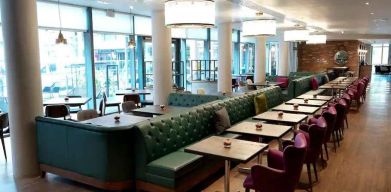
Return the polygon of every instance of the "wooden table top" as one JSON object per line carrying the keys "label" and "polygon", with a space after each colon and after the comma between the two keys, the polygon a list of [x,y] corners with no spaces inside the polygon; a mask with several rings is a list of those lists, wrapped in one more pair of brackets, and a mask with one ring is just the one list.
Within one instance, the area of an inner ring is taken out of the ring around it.
{"label": "wooden table top", "polygon": [[277,106],[271,109],[274,111],[281,111],[291,113],[309,114],[313,114],[320,109],[320,107],[302,106],[300,106],[296,109],[295,110],[293,105],[282,104]]}
{"label": "wooden table top", "polygon": [[331,96],[317,95],[315,99],[313,95],[304,94],[302,95],[301,95],[295,98],[300,99],[305,99],[314,100],[318,100],[329,101],[333,99],[333,97]]}
{"label": "wooden table top", "polygon": [[243,134],[254,135],[259,136],[276,138],[280,138],[284,135],[291,130],[291,126],[262,123],[262,129],[258,130],[256,128],[256,124],[260,121],[252,120],[250,121],[244,121],[236,124],[230,128],[225,131],[229,132]]}
{"label": "wooden table top", "polygon": [[319,107],[324,105],[328,102],[327,101],[321,100],[310,100],[308,99],[307,103],[303,100],[305,99],[292,99],[284,103],[290,105],[297,104],[303,106],[314,106]]}
{"label": "wooden table top", "polygon": [[348,85],[344,84],[337,84],[339,85],[331,84],[326,84],[322,85],[318,88],[325,89],[346,89]]}
{"label": "wooden table top", "polygon": [[265,86],[263,87],[268,86],[278,86],[284,84],[281,82],[256,82],[252,84],[248,84],[250,85],[257,86]]}
{"label": "wooden table top", "polygon": [[[133,125],[138,123],[149,119],[150,118],[137,116],[132,115],[120,114],[111,114],[109,115],[103,116],[92,119],[81,121],[81,123],[86,123],[100,126],[113,127],[119,127]],[[114,117],[115,117],[118,116],[120,117],[119,121],[115,121]]]}
{"label": "wooden table top", "polygon": [[263,151],[268,148],[268,145],[266,144],[255,142],[247,141],[236,139],[229,139],[231,142],[231,148],[225,148],[223,143],[227,138],[216,136],[212,136],[191,145],[185,148],[185,152],[193,153],[195,154],[212,156],[220,158],[227,160],[242,162],[247,162]]}
{"label": "wooden table top", "polygon": [[324,91],[325,93],[325,89],[319,89],[315,90],[311,90],[305,93],[305,94],[312,95],[318,95],[323,93]]}
{"label": "wooden table top", "polygon": [[293,124],[297,124],[306,119],[308,116],[303,114],[285,113],[284,113],[282,117],[279,117],[277,111],[268,111],[253,117],[253,119],[258,120],[269,121],[283,123]]}
{"label": "wooden table top", "polygon": [[170,113],[182,112],[184,110],[189,109],[188,107],[170,106],[165,106],[165,110],[161,109],[159,105],[147,105],[147,106],[133,110],[132,113],[136,114],[153,115],[162,115]]}
{"label": "wooden table top", "polygon": [[144,89],[141,90],[137,89],[136,90],[132,91],[134,90],[120,90],[116,91],[116,95],[148,95],[152,93],[152,90]]}
{"label": "wooden table top", "polygon": [[80,106],[85,104],[91,100],[91,98],[81,97],[83,98],[70,98],[67,100],[64,99],[66,98],[54,98],[43,102],[43,104],[44,106],[49,105],[61,105],[76,106]]}

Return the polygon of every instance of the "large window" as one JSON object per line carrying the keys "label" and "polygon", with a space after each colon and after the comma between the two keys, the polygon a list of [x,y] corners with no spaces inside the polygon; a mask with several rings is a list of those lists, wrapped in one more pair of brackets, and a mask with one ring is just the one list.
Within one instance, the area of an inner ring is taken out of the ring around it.
{"label": "large window", "polygon": [[240,74],[253,74],[254,72],[255,54],[255,44],[251,43],[241,43],[240,46],[240,59],[239,66]]}
{"label": "large window", "polygon": [[279,59],[279,46],[278,42],[268,42],[266,45],[266,73],[273,76],[277,75],[278,71]]}
{"label": "large window", "polygon": [[2,27],[0,25],[0,110],[3,111],[8,111],[7,93],[6,78],[5,60],[4,53],[4,43],[2,31]]}
{"label": "large window", "polygon": [[129,40],[129,36],[125,35],[117,34],[94,33],[94,49],[95,71],[95,83],[96,89],[98,94],[104,91],[109,96],[114,96],[116,91],[119,89],[125,89],[134,87],[136,85],[132,85],[132,79],[135,78],[134,65],[135,61],[134,56],[134,50],[127,47],[127,44]]}
{"label": "large window", "polygon": [[84,43],[83,32],[78,32],[64,31],[62,32],[69,44],[65,45],[56,45],[55,40],[58,34],[58,30],[53,30],[39,29],[39,42],[40,52],[42,84],[43,90],[43,98],[47,99],[55,97],[59,97],[69,95],[73,95],[86,96],[87,92],[86,85],[86,71],[84,51]]}
{"label": "large window", "polygon": [[372,64],[374,65],[385,64],[389,64],[389,44],[373,44],[372,47]]}

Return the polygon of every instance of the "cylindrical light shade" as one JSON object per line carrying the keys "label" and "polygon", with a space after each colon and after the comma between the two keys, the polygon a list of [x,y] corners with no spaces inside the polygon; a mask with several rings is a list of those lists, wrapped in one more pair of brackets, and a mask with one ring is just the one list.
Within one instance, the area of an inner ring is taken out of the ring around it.
{"label": "cylindrical light shade", "polygon": [[284,41],[291,41],[295,42],[302,41],[307,41],[309,37],[309,31],[307,30],[291,30],[289,31],[285,31],[284,34]]}
{"label": "cylindrical light shade", "polygon": [[165,23],[167,27],[172,27],[193,28],[209,28],[214,27],[215,23],[215,2],[212,0],[169,0],[165,2]]}
{"label": "cylindrical light shade", "polygon": [[272,19],[263,19],[259,20],[255,20],[245,21],[242,23],[243,35],[244,36],[271,36],[276,35],[276,21]]}
{"label": "cylindrical light shade", "polygon": [[327,36],[325,35],[310,35],[308,41],[305,43],[310,44],[325,44],[327,39]]}

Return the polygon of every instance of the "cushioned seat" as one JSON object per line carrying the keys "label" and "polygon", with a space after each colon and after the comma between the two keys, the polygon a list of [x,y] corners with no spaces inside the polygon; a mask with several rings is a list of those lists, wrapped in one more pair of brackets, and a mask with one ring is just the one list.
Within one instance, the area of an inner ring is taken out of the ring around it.
{"label": "cushioned seat", "polygon": [[198,167],[201,162],[201,160],[203,156],[179,151],[177,151],[168,154],[164,156],[153,161],[147,165],[147,172],[151,174],[163,176],[161,177],[176,178],[183,176]]}

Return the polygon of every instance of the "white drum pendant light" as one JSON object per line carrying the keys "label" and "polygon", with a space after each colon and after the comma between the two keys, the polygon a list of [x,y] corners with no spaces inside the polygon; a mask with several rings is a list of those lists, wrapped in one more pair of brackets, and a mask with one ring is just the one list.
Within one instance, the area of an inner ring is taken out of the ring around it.
{"label": "white drum pendant light", "polygon": [[276,35],[276,21],[273,19],[258,19],[260,20],[255,20],[245,21],[242,23],[243,35],[244,36],[272,36]]}
{"label": "white drum pendant light", "polygon": [[165,23],[167,27],[188,28],[210,28],[215,26],[215,2],[212,0],[169,0],[165,2]]}
{"label": "white drum pendant light", "polygon": [[326,44],[327,38],[327,36],[325,35],[310,35],[308,41],[307,40],[306,44]]}
{"label": "white drum pendant light", "polygon": [[309,37],[309,32],[310,31],[302,29],[304,30],[293,30],[285,31],[284,34],[284,41],[290,41],[294,42],[307,41]]}

